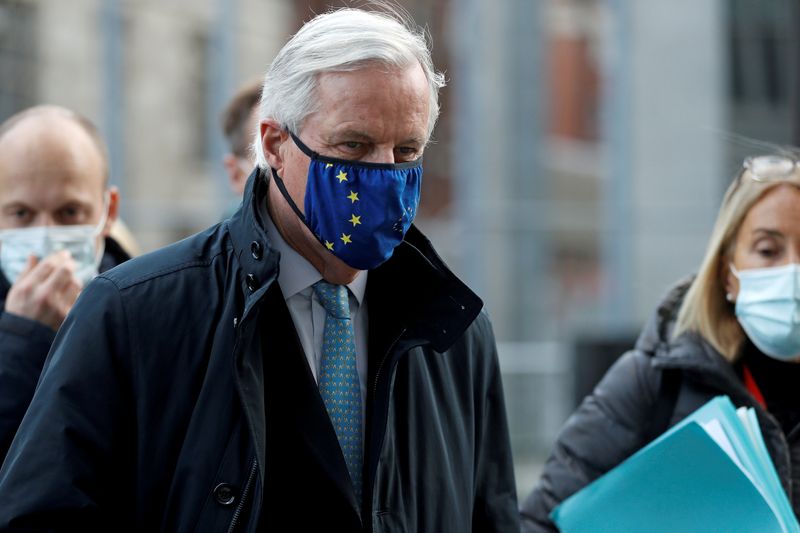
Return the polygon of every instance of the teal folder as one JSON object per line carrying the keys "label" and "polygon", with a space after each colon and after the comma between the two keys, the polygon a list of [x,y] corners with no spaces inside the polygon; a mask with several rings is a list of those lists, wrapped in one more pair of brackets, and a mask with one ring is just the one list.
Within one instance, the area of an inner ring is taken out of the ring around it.
{"label": "teal folder", "polygon": [[551,513],[551,517],[561,531],[568,533],[639,532],[717,532],[800,533],[800,528],[763,442],[753,409],[735,409],[729,399],[723,396],[715,398],[612,470],[566,500]]}

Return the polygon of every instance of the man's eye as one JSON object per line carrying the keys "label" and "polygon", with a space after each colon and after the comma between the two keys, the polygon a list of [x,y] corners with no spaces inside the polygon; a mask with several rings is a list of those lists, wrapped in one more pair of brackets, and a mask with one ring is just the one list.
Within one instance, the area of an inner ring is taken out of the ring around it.
{"label": "man's eye", "polygon": [[396,162],[406,162],[416,160],[419,156],[419,149],[412,147],[399,147],[395,149],[395,158]]}
{"label": "man's eye", "polygon": [[60,210],[58,214],[59,222],[63,224],[74,224],[80,222],[83,214],[80,208],[74,207],[65,207]]}
{"label": "man's eye", "polygon": [[33,218],[33,214],[31,210],[23,208],[13,210],[10,214],[15,223],[22,224],[26,224]]}

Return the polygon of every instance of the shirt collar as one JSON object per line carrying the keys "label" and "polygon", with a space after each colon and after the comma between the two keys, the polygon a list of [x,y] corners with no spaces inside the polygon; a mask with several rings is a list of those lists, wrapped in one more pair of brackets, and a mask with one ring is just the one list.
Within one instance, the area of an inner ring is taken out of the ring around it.
{"label": "shirt collar", "polygon": [[[280,253],[280,266],[278,278],[279,285],[286,300],[310,287],[323,277],[313,265],[286,242],[271,219],[265,205],[264,214],[265,230],[273,248]],[[368,271],[361,271],[352,282],[347,285],[350,291],[355,297],[360,306],[363,301],[366,289]]]}

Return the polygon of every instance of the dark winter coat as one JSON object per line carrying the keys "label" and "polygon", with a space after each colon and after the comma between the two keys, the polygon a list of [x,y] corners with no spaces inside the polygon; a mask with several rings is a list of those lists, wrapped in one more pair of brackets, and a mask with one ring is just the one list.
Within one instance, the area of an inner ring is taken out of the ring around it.
{"label": "dark winter coat", "polygon": [[[5,302],[10,286],[9,281],[0,273],[0,464],[3,459],[32,397],[47,355],[56,333],[53,329],[42,323],[9,313],[5,312]],[[131,258],[112,238],[106,237],[105,251],[98,271],[103,272]]]}
{"label": "dark winter coat", "polygon": [[607,373],[591,395],[586,398],[562,429],[538,484],[522,505],[521,512],[524,532],[558,531],[547,515],[562,501],[617,465],[646,444],[651,436],[654,411],[659,403],[658,396],[666,393],[661,384],[666,371],[677,378],[677,391],[669,402],[672,409],[659,433],[675,424],[716,396],[727,394],[735,405],[755,408],[765,442],[783,486],[791,501],[796,515],[800,515],[800,475],[800,428],[796,428],[786,437],[777,421],[756,400],[745,387],[732,365],[698,334],[690,332],[672,340],[672,330],[679,307],[688,285],[686,281],[670,292],[640,336],[634,350],[623,355]]}
{"label": "dark winter coat", "polygon": [[133,260],[90,283],[57,337],[41,381],[0,474],[0,530],[13,526],[69,531],[330,531],[421,532],[518,531],[519,521],[501,382],[492,330],[479,299],[446,269],[427,241],[414,227],[389,261],[370,272],[366,296],[369,310],[369,350],[364,472],[364,506],[359,510],[339,446],[276,280],[279,258],[266,239],[262,217],[267,182],[260,174],[250,178],[243,206],[230,220],[158,252]]}

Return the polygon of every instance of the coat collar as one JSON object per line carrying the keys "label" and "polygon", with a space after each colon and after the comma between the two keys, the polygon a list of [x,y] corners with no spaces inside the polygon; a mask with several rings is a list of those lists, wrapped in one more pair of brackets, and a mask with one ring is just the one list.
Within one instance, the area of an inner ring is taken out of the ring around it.
{"label": "coat collar", "polygon": [[[450,271],[435,251],[430,242],[413,224],[389,261],[371,271],[367,289],[367,298],[390,299],[392,317],[413,335],[431,344],[436,351],[444,351],[456,341],[478,315],[483,306],[482,300]],[[280,255],[269,240],[265,227],[263,207],[267,192],[268,174],[256,168],[248,179],[242,206],[227,222],[235,255],[241,267],[237,275],[239,285],[246,296],[245,313],[263,296],[267,289],[277,278]]]}
{"label": "coat collar", "polygon": [[265,203],[269,181],[264,178],[264,174],[257,166],[249,177],[245,189],[241,206],[226,222],[233,247],[234,256],[239,266],[236,272],[238,286],[245,296],[244,318],[258,301],[263,297],[269,287],[277,278],[280,255],[270,243],[265,228],[261,206]]}
{"label": "coat collar", "polygon": [[752,404],[753,402],[738,376],[733,366],[710,344],[698,332],[688,331],[674,339],[673,333],[676,319],[684,298],[694,278],[692,275],[679,282],[669,290],[646,325],[636,343],[636,349],[654,355],[653,365],[657,367],[678,369],[693,376],[701,382],[723,391],[741,404]]}
{"label": "coat collar", "polygon": [[479,314],[483,306],[481,299],[453,274],[436,253],[430,242],[413,224],[401,243],[388,261],[371,272],[367,288],[367,297],[369,302],[381,302],[381,308],[399,329],[407,329],[409,337],[430,343],[433,349],[439,352],[447,350],[464,332]]}

